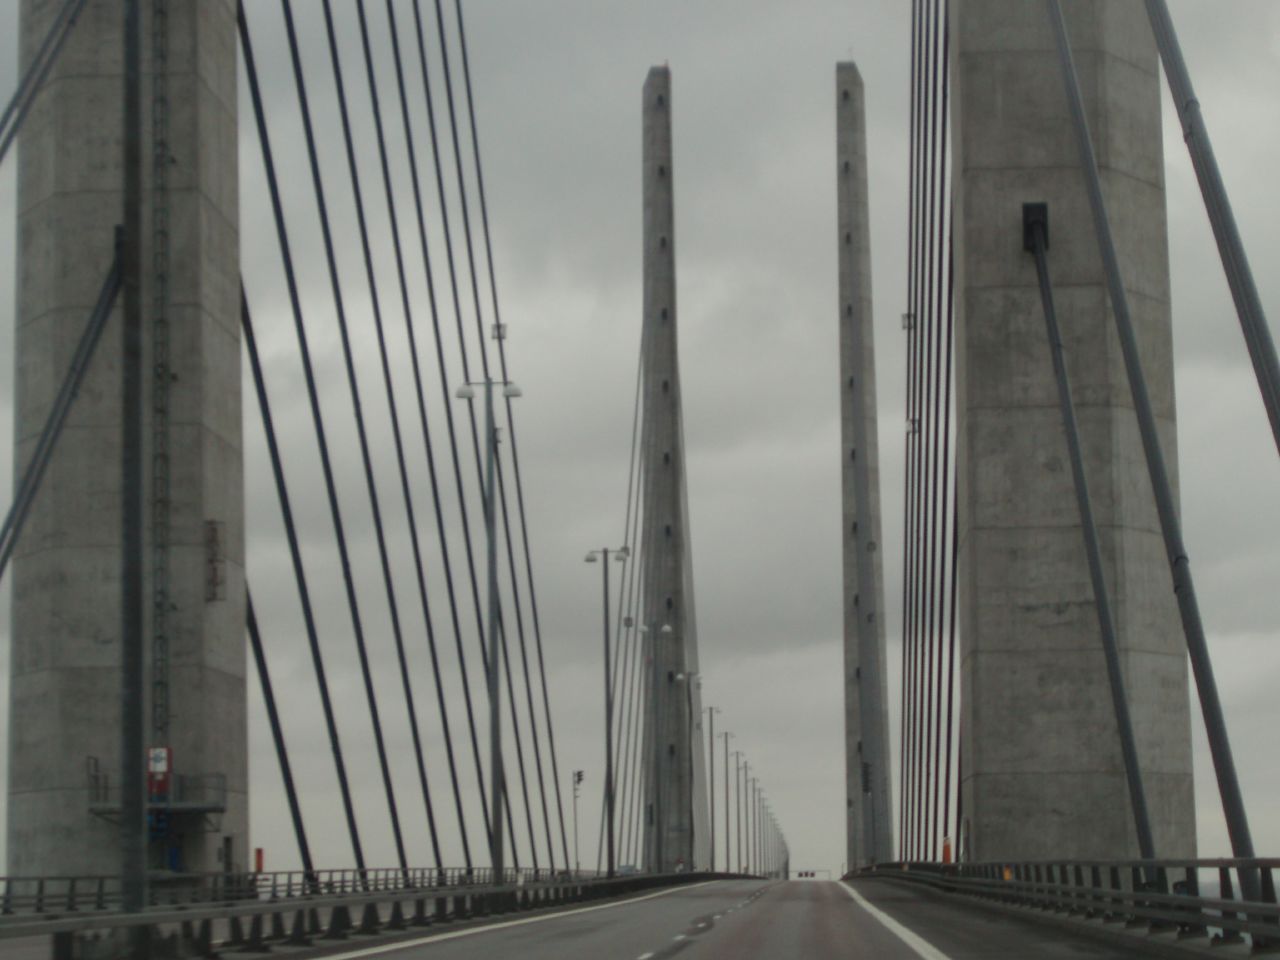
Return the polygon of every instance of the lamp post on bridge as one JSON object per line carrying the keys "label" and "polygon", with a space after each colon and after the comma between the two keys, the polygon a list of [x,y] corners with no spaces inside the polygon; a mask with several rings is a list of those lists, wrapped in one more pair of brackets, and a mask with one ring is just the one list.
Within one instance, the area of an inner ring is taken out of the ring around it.
{"label": "lamp post on bridge", "polygon": [[710,752],[708,771],[709,778],[708,795],[710,807],[709,818],[710,853],[708,869],[713,873],[715,869],[715,819],[714,762],[714,714],[722,712],[720,707],[709,706],[705,708],[708,717],[709,727],[709,735],[708,740]]}
{"label": "lamp post on bridge", "polygon": [[[602,557],[604,676],[605,706],[605,749],[606,755],[605,780],[606,819],[607,823],[607,878],[615,877],[615,811],[612,732],[613,694],[609,620],[610,616],[609,593],[609,565],[610,547],[588,552],[584,562],[593,563]],[[625,562],[631,553],[626,545],[612,551],[620,562]]]}
{"label": "lamp post on bridge", "polygon": [[585,772],[581,770],[574,770],[572,779],[573,793],[574,852],[574,874],[576,878],[580,873],[578,814],[578,805],[580,788]]}
{"label": "lamp post on bridge", "polygon": [[[475,400],[475,386],[484,386],[486,466],[484,496],[487,546],[488,584],[488,691],[490,714],[490,755],[491,775],[489,840],[494,883],[501,883],[504,876],[502,814],[505,790],[504,773],[501,756],[500,663],[498,641],[498,580],[497,573],[495,460],[498,440],[493,411],[493,390],[500,384],[507,399],[522,396],[520,389],[513,382],[486,377],[483,381],[467,381],[456,390],[456,398],[471,401]],[[495,324],[494,335],[500,339],[503,329]]]}
{"label": "lamp post on bridge", "polygon": [[724,750],[724,804],[725,838],[724,843],[726,860],[725,869],[726,874],[732,872],[731,867],[730,817],[729,794],[729,739],[736,736],[726,730],[723,734],[725,743]]}
{"label": "lamp post on bridge", "polygon": [[[744,873],[743,850],[743,825],[742,821],[745,804],[744,794],[749,770],[749,764],[745,759],[741,759],[737,766],[735,777],[736,834],[737,864],[739,873]],[[742,757],[742,751],[735,751],[735,758]]]}

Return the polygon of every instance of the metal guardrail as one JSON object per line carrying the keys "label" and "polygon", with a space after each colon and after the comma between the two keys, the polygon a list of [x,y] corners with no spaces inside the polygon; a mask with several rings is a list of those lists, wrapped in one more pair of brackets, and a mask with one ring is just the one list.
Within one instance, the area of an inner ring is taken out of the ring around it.
{"label": "metal guardrail", "polygon": [[227,951],[264,952],[274,945],[307,946],[318,940],[340,940],[354,933],[369,935],[473,920],[507,913],[597,900],[660,887],[739,877],[713,873],[641,874],[611,879],[529,870],[504,870],[504,883],[494,884],[489,870],[383,869],[250,874],[237,877],[204,874],[185,896],[157,902],[135,914],[119,910],[118,886],[110,893],[103,878],[2,878],[9,911],[0,917],[0,942],[8,938],[52,935],[54,958],[72,958],[75,937],[112,938],[122,951],[125,932],[145,927],[153,944],[165,943],[171,955],[214,958]]}
{"label": "metal guardrail", "polygon": [[[1216,944],[1252,942],[1254,948],[1280,946],[1280,906],[1276,901],[1275,872],[1280,869],[1280,858],[1128,861],[1095,861],[1075,860],[946,864],[909,862],[883,864],[850,874],[846,878],[877,877],[925,884],[944,891],[1110,923],[1147,927],[1149,933],[1173,933],[1178,940],[1198,938]],[[1255,878],[1263,899],[1249,902],[1236,894]]]}
{"label": "metal guardrail", "polygon": [[[149,907],[168,907],[251,901],[275,902],[300,897],[337,897],[371,893],[431,891],[463,887],[520,886],[551,882],[583,882],[597,879],[595,872],[570,872],[528,868],[505,870],[500,884],[496,883],[490,868],[381,868],[360,870],[350,869],[246,873],[162,874],[153,876],[149,885]],[[120,902],[120,880],[118,875],[62,877],[0,877],[0,927],[10,918],[118,909]]]}

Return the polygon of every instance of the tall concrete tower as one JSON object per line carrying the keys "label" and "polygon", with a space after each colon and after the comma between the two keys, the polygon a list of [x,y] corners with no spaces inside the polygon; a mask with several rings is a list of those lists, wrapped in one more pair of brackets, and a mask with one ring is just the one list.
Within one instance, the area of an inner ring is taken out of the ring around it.
{"label": "tall concrete tower", "polygon": [[645,827],[647,869],[661,872],[694,868],[694,764],[702,758],[692,750],[696,653],[693,626],[676,315],[674,209],[672,182],[671,79],[668,67],[652,67],[643,88],[643,300],[642,339],[643,465],[643,620],[649,645],[650,690],[648,723],[650,764]]}
{"label": "tall concrete tower", "polygon": [[893,856],[883,606],[878,442],[867,176],[867,149],[863,82],[855,63],[838,63],[836,73],[840,378],[843,571],[847,861],[850,869],[890,860]]}
{"label": "tall concrete tower", "polygon": [[[976,859],[1138,856],[1127,790],[1032,260],[1022,249],[1021,209],[1028,200],[1049,203],[1055,292],[1109,584],[1157,852],[1162,857],[1191,857],[1195,842],[1186,655],[1149,483],[1113,324],[1046,5],[1018,0],[957,0],[952,4],[955,240],[963,712],[962,727],[963,850]],[[1164,449],[1176,450],[1160,87],[1157,53],[1141,0],[1065,4],[1085,100]]]}
{"label": "tall concrete tower", "polygon": [[[188,871],[245,868],[247,847],[243,531],[240,384],[236,51],[234,3],[229,0],[143,3],[144,230],[143,271],[145,400],[147,745],[171,760],[171,770],[149,785],[151,868]],[[118,308],[105,331],[14,556],[7,868],[11,875],[111,873],[118,872],[121,493],[121,338]],[[89,0],[21,131],[18,177],[19,282],[16,343],[16,464],[24,468],[112,259],[113,229],[123,220],[123,11],[118,0]],[[21,48],[24,71],[59,9],[56,3],[22,0]]]}

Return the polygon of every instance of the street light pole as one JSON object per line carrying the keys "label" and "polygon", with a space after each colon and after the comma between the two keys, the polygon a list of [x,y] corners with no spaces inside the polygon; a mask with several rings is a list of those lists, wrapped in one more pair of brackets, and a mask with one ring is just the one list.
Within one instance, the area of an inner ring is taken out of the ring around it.
{"label": "street light pole", "polygon": [[[743,848],[743,814],[745,806],[745,800],[744,796],[749,768],[749,763],[742,758],[739,765],[736,777],[738,781],[736,793],[736,838],[738,873],[744,873]],[[735,756],[741,757],[742,751],[735,751]]]}
{"label": "street light pole", "polygon": [[578,809],[579,793],[584,774],[583,770],[575,770],[573,774],[573,811],[574,833],[574,871],[575,877],[580,876],[579,842]]}
{"label": "street light pole", "polygon": [[501,884],[504,878],[504,854],[501,816],[505,786],[501,760],[500,701],[499,671],[500,663],[497,630],[497,610],[498,606],[496,548],[495,448],[497,440],[495,435],[493,409],[493,380],[485,379],[486,486],[485,494],[488,573],[488,691],[490,711],[491,802],[490,819],[490,841],[494,883]]}
{"label": "street light pole", "polygon": [[724,755],[724,782],[725,800],[724,805],[726,873],[731,873],[731,864],[730,859],[731,855],[730,832],[729,785],[729,751],[728,740],[735,735],[726,731],[723,735],[725,740]]}
{"label": "street light pole", "polygon": [[719,707],[708,706],[706,710],[709,722],[709,735],[708,739],[710,754],[708,769],[709,778],[708,793],[710,808],[709,824],[710,846],[710,871],[715,872],[715,808],[714,769],[714,714],[721,711]]}
{"label": "street light pole", "polygon": [[[605,774],[607,877],[612,879],[616,873],[615,840],[615,807],[612,724],[613,720],[613,692],[610,632],[609,569],[610,547],[597,551],[602,558],[603,605],[604,684],[605,698],[605,751],[606,755]],[[619,560],[625,561],[630,553],[625,545],[615,551]],[[596,562],[597,550],[586,555],[586,562]]]}
{"label": "street light pole", "polygon": [[[476,383],[484,386],[484,406],[486,458],[484,495],[488,575],[488,602],[487,687],[490,715],[490,757],[491,775],[489,840],[494,884],[500,884],[505,877],[502,820],[505,792],[505,782],[501,747],[500,666],[498,635],[498,579],[497,570],[495,465],[497,442],[493,405],[493,388],[499,382],[504,386],[504,396],[511,398],[521,396],[520,390],[509,381],[496,381],[487,376],[483,382],[465,382],[455,393],[459,399],[474,400]],[[495,326],[495,336],[500,336],[501,330]]]}

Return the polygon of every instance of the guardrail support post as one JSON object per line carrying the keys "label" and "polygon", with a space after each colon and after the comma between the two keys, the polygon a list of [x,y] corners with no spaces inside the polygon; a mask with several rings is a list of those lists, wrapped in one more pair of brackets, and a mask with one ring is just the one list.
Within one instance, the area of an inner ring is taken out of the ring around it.
{"label": "guardrail support post", "polygon": [[288,945],[302,947],[311,946],[313,942],[308,934],[307,913],[304,909],[295,912],[291,930],[285,941]]}
{"label": "guardrail support post", "polygon": [[376,904],[369,903],[364,906],[362,913],[362,920],[356,932],[362,935],[377,935],[380,931],[381,925],[381,921]]}

